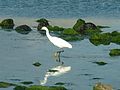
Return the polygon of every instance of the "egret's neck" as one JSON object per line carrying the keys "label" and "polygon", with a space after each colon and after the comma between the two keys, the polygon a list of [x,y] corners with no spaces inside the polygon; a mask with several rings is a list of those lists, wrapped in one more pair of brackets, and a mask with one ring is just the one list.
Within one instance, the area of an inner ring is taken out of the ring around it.
{"label": "egret's neck", "polygon": [[47,28],[46,33],[47,37],[50,38],[51,38],[50,33],[49,35],[49,30]]}

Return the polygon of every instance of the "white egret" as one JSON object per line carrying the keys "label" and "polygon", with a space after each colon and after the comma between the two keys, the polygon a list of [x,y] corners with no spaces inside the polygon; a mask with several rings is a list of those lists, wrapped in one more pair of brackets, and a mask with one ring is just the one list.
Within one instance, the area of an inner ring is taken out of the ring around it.
{"label": "white egret", "polygon": [[[46,34],[49,40],[56,46],[60,48],[72,48],[72,45],[66,41],[58,37],[54,37],[49,34],[49,31],[47,27],[42,27],[41,30],[45,30],[46,32]],[[58,52],[58,56],[59,56],[61,52],[64,52],[62,51],[58,51],[57,54]]]}

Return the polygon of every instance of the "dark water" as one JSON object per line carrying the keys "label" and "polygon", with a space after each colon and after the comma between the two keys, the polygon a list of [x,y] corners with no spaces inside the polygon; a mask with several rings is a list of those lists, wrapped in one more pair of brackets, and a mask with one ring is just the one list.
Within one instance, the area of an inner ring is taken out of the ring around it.
{"label": "dark water", "polygon": [[120,0],[0,0],[0,16],[9,16],[14,17],[12,16],[21,17],[39,17],[56,18],[70,18],[87,17],[110,17],[119,18],[120,16]]}

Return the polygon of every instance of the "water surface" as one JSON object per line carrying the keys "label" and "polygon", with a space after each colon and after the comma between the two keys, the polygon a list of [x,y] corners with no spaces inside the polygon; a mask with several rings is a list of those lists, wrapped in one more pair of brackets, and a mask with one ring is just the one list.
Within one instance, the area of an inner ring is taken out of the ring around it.
{"label": "water surface", "polygon": [[[59,49],[56,47],[48,41],[47,37],[42,35],[34,28],[33,29],[32,27],[33,31],[26,35],[20,34],[13,30],[11,31],[7,31],[3,29],[0,29],[0,81],[6,81],[14,83],[20,84],[21,81],[33,81],[35,85],[40,85],[40,82],[45,79],[44,78],[48,70],[52,69],[61,65],[61,63],[56,62],[56,60],[54,57],[54,53]],[[71,90],[80,90],[78,89],[87,90],[92,90],[93,85],[98,82],[101,82],[110,84],[116,89],[120,89],[119,85],[120,81],[119,76],[120,76],[119,69],[120,61],[120,57],[110,57],[109,54],[109,50],[115,48],[119,48],[120,46],[112,43],[110,45],[106,46],[102,45],[98,46],[94,46],[94,45],[90,43],[88,39],[83,39],[85,40],[74,42],[69,42],[73,45],[73,49],[64,49],[65,51],[61,56],[61,60],[65,63],[61,66],[64,67],[70,67],[71,69],[61,75],[57,76],[49,76],[45,85],[53,85],[58,82],[61,82],[66,83],[65,87]],[[56,24],[60,25],[65,26],[62,21],[62,19],[57,21],[57,19],[50,19],[52,24]],[[96,61],[103,61],[109,64],[103,66],[99,66],[94,63],[92,63]],[[119,26],[116,24],[113,25],[114,27],[111,26],[111,23],[106,23],[107,24],[112,27],[105,30],[110,31],[114,30],[110,28],[118,29]],[[40,62],[42,65],[40,67],[36,67],[32,65],[35,62]],[[67,18],[64,22],[69,21],[68,26],[73,25],[74,21],[75,20],[68,20]],[[105,22],[102,22],[102,23],[98,20],[85,19],[88,21],[90,20],[99,24],[105,23]],[[28,19],[29,23],[31,27],[35,24],[32,25],[34,22]],[[22,20],[21,21],[17,20],[16,21],[18,25],[19,25]],[[4,90],[12,90],[12,88],[8,88]],[[60,22],[58,23],[55,22]]]}

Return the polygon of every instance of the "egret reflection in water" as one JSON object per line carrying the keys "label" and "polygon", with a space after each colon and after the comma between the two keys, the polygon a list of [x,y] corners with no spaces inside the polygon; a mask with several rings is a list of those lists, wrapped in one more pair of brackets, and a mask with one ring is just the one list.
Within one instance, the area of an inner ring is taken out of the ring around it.
{"label": "egret reflection in water", "polygon": [[45,85],[46,84],[49,77],[54,76],[59,76],[64,74],[70,71],[71,70],[71,66],[66,66],[61,65],[54,67],[48,70],[45,75],[43,80],[40,81],[41,86],[42,85]]}

